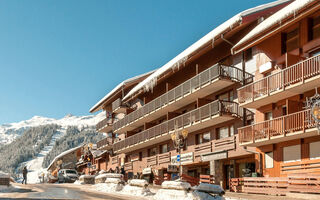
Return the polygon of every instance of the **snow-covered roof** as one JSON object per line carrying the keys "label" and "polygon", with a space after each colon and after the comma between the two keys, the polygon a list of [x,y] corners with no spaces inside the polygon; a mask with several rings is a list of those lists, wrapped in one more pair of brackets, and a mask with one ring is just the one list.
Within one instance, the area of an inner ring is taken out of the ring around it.
{"label": "snow-covered roof", "polygon": [[234,16],[214,29],[206,35],[186,49],[174,58],[153,73],[148,77],[133,88],[122,100],[126,100],[137,92],[138,92],[142,89],[148,91],[153,88],[157,81],[158,77],[159,77],[170,69],[174,68],[179,67],[180,64],[184,63],[191,54],[199,49],[206,44],[211,41],[216,37],[220,35],[230,28],[241,22],[243,17],[257,12],[289,2],[290,0],[281,0],[269,3],[245,10]]}
{"label": "snow-covered roof", "polygon": [[77,150],[82,147],[84,146],[82,145],[79,146],[74,148],[73,148],[63,152],[54,158],[53,160],[48,167],[47,170],[59,159],[64,156]]}
{"label": "snow-covered roof", "polygon": [[156,70],[152,70],[152,71],[139,75],[136,76],[128,79],[124,81],[119,84],[113,89],[108,93],[99,101],[90,109],[90,112],[95,112],[96,109],[105,101],[110,97],[117,91],[121,89],[121,88],[127,84],[135,81],[145,76],[149,75],[155,71]]}
{"label": "snow-covered roof", "polygon": [[244,37],[232,48],[232,52],[236,54],[235,49],[247,42],[251,40],[255,37],[259,35],[261,33],[267,30],[276,24],[281,24],[281,21],[288,17],[288,16],[296,14],[299,10],[304,8],[305,7],[309,4],[316,1],[317,0],[296,0],[280,10],[259,24]]}

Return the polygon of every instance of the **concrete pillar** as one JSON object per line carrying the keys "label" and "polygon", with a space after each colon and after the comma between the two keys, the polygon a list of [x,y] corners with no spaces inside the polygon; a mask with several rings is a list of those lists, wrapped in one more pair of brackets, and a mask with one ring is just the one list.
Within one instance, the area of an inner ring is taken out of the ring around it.
{"label": "concrete pillar", "polygon": [[213,176],[215,181],[214,180],[215,184],[221,185],[222,188],[223,186],[223,176],[222,163],[218,160],[212,160],[214,161],[210,161],[210,175],[212,175]]}

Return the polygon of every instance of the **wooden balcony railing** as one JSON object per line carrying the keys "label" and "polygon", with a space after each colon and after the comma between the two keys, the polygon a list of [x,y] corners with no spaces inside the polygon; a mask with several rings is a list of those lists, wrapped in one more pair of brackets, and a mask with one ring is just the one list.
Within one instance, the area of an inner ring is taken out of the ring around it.
{"label": "wooden balcony railing", "polygon": [[148,166],[152,166],[157,165],[157,155],[149,157],[147,159],[147,164]]}
{"label": "wooden balcony railing", "polygon": [[106,118],[104,119],[97,124],[96,126],[96,130],[98,131],[107,126],[112,126],[113,120],[113,118]]}
{"label": "wooden balcony railing", "polygon": [[133,169],[133,165],[132,162],[126,162],[124,165],[124,169],[125,171],[132,170]]}
{"label": "wooden balcony railing", "polygon": [[198,74],[192,78],[174,88],[164,94],[160,96],[136,110],[132,112],[127,115],[122,119],[114,123],[113,128],[114,131],[126,126],[150,113],[155,111],[179,99],[184,97],[184,96],[194,92],[206,85],[212,83],[215,79],[222,78],[228,79],[242,83],[244,82],[247,84],[253,81],[253,76],[248,73],[243,73],[243,71],[235,67],[231,66],[227,66],[219,64],[217,64]]}
{"label": "wooden balcony railing", "polygon": [[122,107],[126,107],[126,106],[122,104],[122,100],[119,98],[117,99],[113,102],[112,103],[112,111],[115,112],[118,108]]}
{"label": "wooden balcony railing", "polygon": [[213,150],[214,152],[225,151],[232,150],[236,148],[236,136],[233,136],[229,137],[216,140],[213,143],[213,147],[214,145]]}
{"label": "wooden balcony railing", "polygon": [[310,109],[305,110],[287,115],[276,118],[266,121],[247,126],[238,129],[238,133],[240,138],[240,143],[245,143],[249,142],[253,143],[259,140],[269,140],[273,137],[278,136],[285,136],[289,133],[292,133],[297,131],[301,131],[303,132],[307,129],[315,127],[315,123],[310,114]]}
{"label": "wooden balcony railing", "polygon": [[158,155],[158,164],[163,164],[172,162],[171,161],[171,152],[166,152],[168,153],[163,153]]}
{"label": "wooden balcony railing", "polygon": [[185,174],[182,174],[181,177],[182,181],[184,181],[190,183],[191,187],[192,186],[198,185],[200,180],[199,178],[194,178],[196,177],[189,176]]}
{"label": "wooden balcony railing", "polygon": [[307,59],[296,64],[264,78],[253,82],[243,87],[238,89],[238,97],[239,103],[244,103],[253,101],[256,99],[265,95],[269,95],[273,92],[282,90],[294,84],[299,82],[303,83],[304,81],[320,74],[320,55],[318,55]]}
{"label": "wooden balcony railing", "polygon": [[200,181],[198,182],[203,183],[214,184],[215,183],[215,179],[213,175],[205,175],[201,174],[200,177]]}
{"label": "wooden balcony railing", "polygon": [[164,122],[151,128],[136,134],[118,142],[114,143],[113,147],[115,152],[120,150],[139,143],[144,142],[153,138],[166,134],[170,131],[174,131],[177,124],[178,128],[183,128],[191,126],[202,121],[203,120],[207,120],[218,114],[228,114],[239,118],[243,116],[243,109],[239,107],[237,103],[217,100],[208,104],[172,119]]}
{"label": "wooden balcony railing", "polygon": [[320,171],[320,159],[314,159],[310,160],[305,160],[293,162],[284,162],[280,163],[280,173],[283,174],[289,174],[314,173],[319,173]]}
{"label": "wooden balcony railing", "polygon": [[98,149],[104,146],[111,145],[112,143],[112,138],[108,137],[105,138],[97,142],[97,147]]}
{"label": "wooden balcony railing", "polygon": [[118,156],[114,156],[116,157],[111,157],[111,163],[114,164],[118,164],[119,161]]}
{"label": "wooden balcony railing", "polygon": [[208,143],[199,144],[196,146],[194,150],[195,156],[200,156],[201,154],[208,153],[212,152],[212,142],[206,142]]}

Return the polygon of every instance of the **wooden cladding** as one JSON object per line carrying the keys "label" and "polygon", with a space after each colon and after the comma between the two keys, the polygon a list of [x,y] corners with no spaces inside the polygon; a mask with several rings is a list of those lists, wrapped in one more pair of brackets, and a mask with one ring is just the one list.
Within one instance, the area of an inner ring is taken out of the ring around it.
{"label": "wooden cladding", "polygon": [[[113,118],[106,118],[101,121],[97,123],[99,124],[96,125],[96,130],[99,131],[104,128],[108,126],[109,126],[111,127],[113,122]],[[110,130],[112,130],[111,128]]]}
{"label": "wooden cladding", "polygon": [[304,81],[320,74],[320,55],[314,56],[296,64],[278,72],[256,81],[243,87],[238,89],[238,97],[239,103],[248,103],[254,101],[259,98],[259,99],[267,95],[268,96],[275,92],[278,92],[287,88],[297,83],[304,83]]}
{"label": "wooden cladding", "polygon": [[196,91],[209,84],[214,84],[214,81],[219,78],[225,78],[234,81],[242,83],[249,83],[253,81],[253,76],[248,73],[243,73],[243,71],[235,67],[231,66],[227,66],[219,64],[217,64],[198,74],[192,78],[174,88],[141,107],[125,116],[124,118],[114,123],[113,128],[114,131],[117,131],[122,128],[139,119],[144,117],[149,114],[170,104],[179,99]]}
{"label": "wooden cladding", "polygon": [[148,157],[147,160],[147,164],[148,166],[152,166],[157,165],[157,156],[156,155],[154,156]]}
{"label": "wooden cladding", "polygon": [[133,170],[133,166],[132,162],[128,162],[124,164],[124,167],[125,171],[132,170]]}
{"label": "wooden cladding", "polygon": [[269,140],[279,136],[283,136],[284,138],[287,134],[294,133],[300,131],[304,133],[306,129],[312,128],[316,126],[314,121],[311,116],[310,109],[305,110],[269,120],[251,125],[243,127],[238,129],[238,133],[240,138],[240,143],[252,143],[257,142],[260,140]]}
{"label": "wooden cladding", "polygon": [[113,144],[112,143],[112,138],[108,137],[105,138],[97,142],[97,147],[98,149],[105,146]]}

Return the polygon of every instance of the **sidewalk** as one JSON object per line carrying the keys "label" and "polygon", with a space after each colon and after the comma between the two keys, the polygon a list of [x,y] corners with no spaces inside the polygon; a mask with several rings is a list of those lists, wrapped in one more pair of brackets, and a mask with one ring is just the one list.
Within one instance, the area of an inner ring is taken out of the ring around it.
{"label": "sidewalk", "polygon": [[265,195],[251,194],[241,193],[229,192],[225,192],[227,193],[223,196],[227,199],[225,200],[303,200],[299,198],[294,198],[286,196],[279,196]]}

